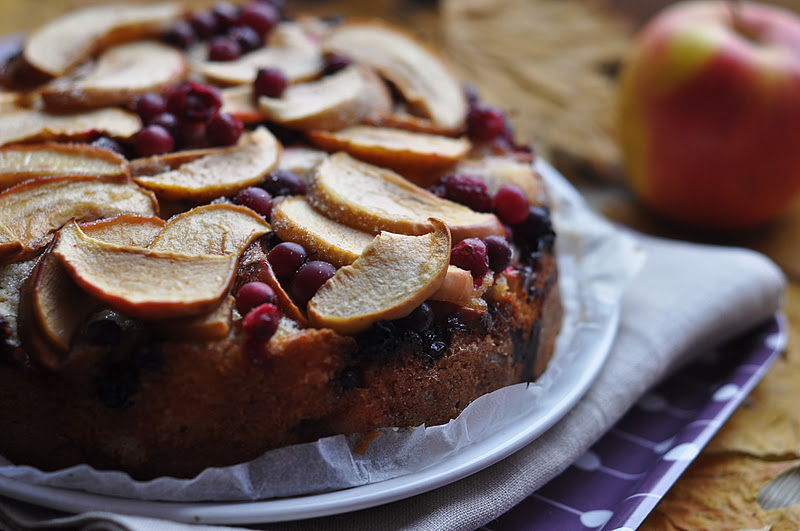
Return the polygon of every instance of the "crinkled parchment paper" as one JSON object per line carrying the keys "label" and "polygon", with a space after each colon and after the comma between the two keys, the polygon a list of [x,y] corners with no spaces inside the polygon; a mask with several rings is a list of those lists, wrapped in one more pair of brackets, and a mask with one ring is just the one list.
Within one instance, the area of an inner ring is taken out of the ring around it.
{"label": "crinkled parchment paper", "polygon": [[184,501],[223,501],[250,500],[315,493],[367,484],[415,472],[440,461],[460,449],[480,441],[504,426],[536,413],[537,402],[559,378],[567,375],[565,369],[579,357],[589,355],[581,336],[583,330],[598,322],[607,322],[618,310],[621,296],[629,281],[641,266],[644,256],[634,240],[591,212],[576,191],[546,163],[539,162],[536,168],[545,175],[554,202],[553,213],[557,231],[560,283],[565,309],[565,322],[557,344],[557,350],[545,374],[536,383],[514,385],[483,396],[468,406],[458,418],[445,425],[410,429],[385,429],[360,452],[355,450],[363,436],[336,436],[309,443],[273,450],[250,462],[228,467],[207,469],[194,479],[159,478],[148,482],[135,481],[122,472],[97,471],[86,465],[45,473],[28,466],[16,466],[0,458],[0,474],[28,483],[80,490],[134,499]]}

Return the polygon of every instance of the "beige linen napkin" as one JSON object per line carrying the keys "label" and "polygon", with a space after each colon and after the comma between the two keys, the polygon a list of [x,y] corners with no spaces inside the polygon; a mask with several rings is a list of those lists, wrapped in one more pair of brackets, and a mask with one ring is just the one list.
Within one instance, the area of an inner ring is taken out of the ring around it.
{"label": "beige linen napkin", "polygon": [[[506,511],[565,469],[619,420],[644,392],[692,356],[766,320],[780,308],[785,280],[779,269],[762,255],[743,249],[704,246],[637,236],[647,253],[645,265],[631,284],[623,300],[620,328],[608,360],[588,392],[562,420],[542,436],[520,451],[483,471],[444,487],[401,501],[357,512],[304,521],[263,525],[264,529],[386,530],[405,529],[433,530],[438,529],[467,530],[477,528]],[[0,528],[3,520],[25,527],[82,527],[141,530],[160,529],[186,529],[183,525],[144,518],[123,516],[99,512],[53,519],[53,513],[6,499],[0,499]]]}

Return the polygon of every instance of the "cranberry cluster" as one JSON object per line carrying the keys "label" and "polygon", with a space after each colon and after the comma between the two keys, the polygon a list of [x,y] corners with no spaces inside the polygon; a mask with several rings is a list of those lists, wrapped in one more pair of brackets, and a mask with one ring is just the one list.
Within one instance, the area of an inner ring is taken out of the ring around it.
{"label": "cranberry cluster", "polygon": [[264,340],[269,339],[277,330],[280,318],[280,313],[276,304],[277,300],[274,290],[266,283],[255,281],[243,285],[237,293],[235,302],[237,311],[244,317],[242,323],[243,329],[252,336]]}
{"label": "cranberry cluster", "polygon": [[270,173],[260,186],[246,188],[237,193],[233,200],[235,204],[246,206],[265,218],[270,219],[273,203],[273,198],[281,196],[288,196],[301,195],[305,193],[305,183],[298,175],[290,171],[282,170],[277,170]]}
{"label": "cranberry cluster", "polygon": [[303,246],[292,242],[281,242],[271,249],[268,255],[268,260],[275,274],[282,283],[288,285],[289,294],[298,305],[305,306],[324,283],[335,274],[336,270],[335,266],[327,262],[319,260],[308,260],[309,254]]}
{"label": "cranberry cluster", "polygon": [[236,59],[243,54],[262,46],[281,19],[282,2],[275,0],[254,0],[240,8],[227,1],[218,2],[210,9],[197,10],[186,20],[181,21],[172,27],[163,37],[166,42],[184,49],[201,40],[209,40],[208,59],[214,61],[228,61]]}
{"label": "cranberry cluster", "polygon": [[481,100],[476,89],[471,86],[466,86],[465,91],[469,107],[466,123],[466,130],[468,138],[474,142],[489,144],[493,151],[499,154],[514,152],[532,160],[532,154],[529,146],[521,146],[515,143],[513,125],[502,110]]}
{"label": "cranberry cluster", "polygon": [[144,125],[133,141],[136,156],[148,156],[171,152],[176,148],[182,149],[206,146],[226,146],[235,144],[239,139],[243,131],[243,125],[241,121],[228,113],[220,111],[222,103],[218,89],[212,86],[192,81],[188,81],[173,87],[164,94],[151,92],[138,96],[132,103],[133,110],[138,114]]}

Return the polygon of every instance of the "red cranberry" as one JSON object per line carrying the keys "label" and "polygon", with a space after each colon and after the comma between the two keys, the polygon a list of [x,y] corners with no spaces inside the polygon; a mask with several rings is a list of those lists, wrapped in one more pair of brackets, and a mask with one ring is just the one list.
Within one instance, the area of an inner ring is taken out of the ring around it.
{"label": "red cranberry", "polygon": [[166,32],[163,37],[164,41],[173,46],[183,49],[187,48],[196,42],[197,36],[193,27],[188,21],[179,21]]}
{"label": "red cranberry", "polygon": [[260,186],[268,191],[273,197],[301,195],[305,193],[305,183],[296,173],[286,170],[278,170],[269,174],[267,178]]}
{"label": "red cranberry", "polygon": [[266,191],[257,187],[249,187],[238,192],[234,198],[234,203],[248,207],[264,217],[269,218],[273,204],[272,196]]}
{"label": "red cranberry", "polygon": [[208,51],[208,59],[211,61],[233,61],[241,56],[242,50],[237,40],[229,36],[217,36],[210,40]]}
{"label": "red cranberry", "polygon": [[231,29],[228,35],[239,43],[242,54],[256,49],[263,45],[263,40],[260,34],[248,26],[238,26]]}
{"label": "red cranberry", "polygon": [[207,39],[216,33],[218,28],[218,21],[214,14],[210,10],[203,9],[194,12],[189,20],[197,36],[202,39]]}
{"label": "red cranberry", "polygon": [[159,94],[150,92],[137,96],[133,101],[133,109],[143,122],[148,123],[157,115],[166,111],[166,102],[163,96]]}
{"label": "red cranberry", "polygon": [[289,85],[289,81],[281,70],[276,68],[262,68],[258,70],[254,83],[254,87],[257,94],[267,96],[273,98],[279,98]]}
{"label": "red cranberry", "polygon": [[513,252],[509,242],[503,237],[495,235],[491,235],[484,238],[483,240],[486,245],[490,269],[497,273],[501,272],[507,267],[511,260]]}
{"label": "red cranberry", "polygon": [[507,183],[502,185],[495,195],[495,211],[502,221],[509,224],[516,224],[520,223],[526,219],[528,215],[529,202],[526,192],[519,186],[512,183]]}
{"label": "red cranberry", "polygon": [[277,25],[280,20],[280,14],[277,9],[270,4],[265,3],[251,2],[242,9],[236,20],[236,24],[250,27],[263,36],[268,35]]}
{"label": "red cranberry", "polygon": [[496,138],[503,136],[507,128],[506,118],[503,112],[496,108],[480,102],[472,106],[468,112],[467,121],[467,134],[470,139],[478,141],[490,141]]}
{"label": "red cranberry", "polygon": [[167,153],[173,150],[174,146],[174,142],[173,138],[167,130],[158,125],[149,125],[139,131],[136,136],[135,141],[135,150],[137,155],[141,157]]}
{"label": "red cranberry", "polygon": [[271,249],[268,256],[268,260],[276,276],[281,280],[288,280],[292,278],[305,261],[307,257],[307,252],[303,246],[292,242],[281,242]]}
{"label": "red cranberry", "polygon": [[191,81],[180,85],[171,92],[167,99],[167,110],[173,114],[180,120],[185,120],[191,122],[207,122],[210,117],[219,110],[222,104],[219,92],[215,87]]}
{"label": "red cranberry", "polygon": [[296,272],[292,278],[289,291],[296,303],[301,306],[305,306],[316,293],[323,284],[335,274],[336,269],[332,264],[322,261],[310,261],[303,264]]}
{"label": "red cranberry", "polygon": [[451,252],[451,264],[471,272],[474,277],[479,277],[488,271],[489,267],[489,261],[486,244],[480,238],[467,238],[456,245]]}
{"label": "red cranberry", "polygon": [[217,31],[222,32],[226,31],[232,27],[239,15],[239,9],[232,3],[226,1],[222,1],[214,4],[212,8],[212,14],[215,16],[217,24]]}
{"label": "red cranberry", "polygon": [[239,119],[226,112],[218,112],[211,117],[206,126],[206,137],[209,143],[213,146],[228,146],[236,144],[240,137],[243,131],[243,124]]}
{"label": "red cranberry", "polygon": [[273,289],[268,284],[257,281],[244,284],[237,293],[235,302],[237,311],[243,316],[247,314],[256,307],[266,303],[275,303],[276,297]]}
{"label": "red cranberry", "polygon": [[325,54],[324,61],[323,74],[328,75],[333,74],[349,66],[352,62],[349,57],[335,53]]}
{"label": "red cranberry", "polygon": [[280,319],[280,313],[276,305],[269,303],[264,303],[254,308],[246,314],[242,321],[242,325],[245,332],[260,339],[267,340],[275,333],[278,327]]}
{"label": "red cranberry", "polygon": [[521,247],[533,253],[544,250],[550,252],[552,250],[555,239],[555,232],[551,220],[549,210],[545,207],[537,205],[531,205],[529,209],[527,218],[521,223],[514,226],[515,241]]}
{"label": "red cranberry", "polygon": [[177,129],[178,122],[176,118],[173,114],[166,112],[162,112],[154,117],[150,120],[148,125],[159,125],[163,127],[172,134],[174,135]]}
{"label": "red cranberry", "polygon": [[462,174],[452,174],[442,177],[433,187],[433,192],[450,200],[464,205],[476,211],[483,212],[491,211],[492,207],[492,200],[485,182],[481,179],[472,175]]}

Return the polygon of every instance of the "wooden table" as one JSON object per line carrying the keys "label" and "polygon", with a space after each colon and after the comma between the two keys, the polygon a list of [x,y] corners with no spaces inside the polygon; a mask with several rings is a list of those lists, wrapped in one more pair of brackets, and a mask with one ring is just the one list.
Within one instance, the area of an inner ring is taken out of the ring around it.
{"label": "wooden table", "polygon": [[[615,87],[615,74],[637,25],[669,0],[545,0],[444,0],[439,3],[421,0],[374,0],[368,3],[351,0],[306,0],[289,3],[292,9],[327,14],[381,16],[406,27],[436,43],[461,75],[474,81],[485,97],[509,110],[521,138],[529,139],[581,188],[590,200],[610,217],[645,232],[717,244],[748,246],[766,253],[781,265],[791,281],[786,296],[785,309],[790,326],[789,349],[645,523],[642,529],[754,529],[772,525],[772,530],[800,528],[800,505],[766,512],[756,502],[757,490],[778,474],[793,467],[800,454],[800,371],[800,204],[776,223],[759,231],[725,238],[712,238],[681,232],[650,217],[636,205],[620,178],[624,175],[615,148],[613,114],[609,106]],[[32,3],[21,0],[0,0],[0,34],[23,32],[60,13],[98,0],[50,0]],[[781,4],[800,11],[800,0],[781,0]],[[191,5],[210,5],[206,0],[191,0]]]}

